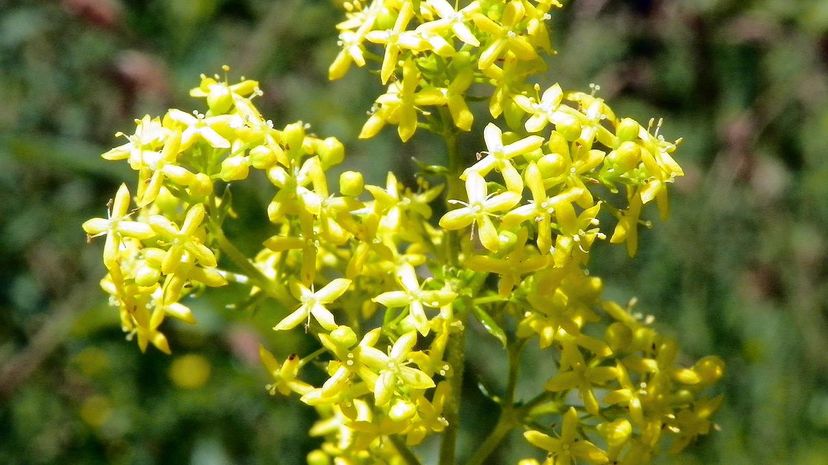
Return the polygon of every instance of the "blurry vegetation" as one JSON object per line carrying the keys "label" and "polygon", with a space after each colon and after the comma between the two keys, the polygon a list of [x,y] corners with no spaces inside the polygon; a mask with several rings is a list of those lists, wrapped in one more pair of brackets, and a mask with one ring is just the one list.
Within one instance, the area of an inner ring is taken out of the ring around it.
{"label": "blurry vegetation", "polygon": [[[265,393],[265,376],[255,356],[259,339],[284,350],[302,341],[278,340],[270,329],[274,316],[225,308],[221,293],[195,307],[200,326],[177,328],[174,355],[141,354],[125,341],[97,286],[99,245],[86,246],[80,223],[97,215],[122,174],[97,155],[117,142],[112,135],[145,113],[159,114],[171,105],[192,107],[186,92],[201,72],[214,73],[224,64],[263,83],[262,109],[279,124],[302,118],[320,133],[340,136],[351,152],[349,162],[372,174],[378,183],[388,168],[412,171],[411,156],[425,160],[441,156],[427,139],[402,151],[392,134],[363,144],[354,140],[376,89],[358,72],[341,82],[326,83],[327,67],[336,50],[334,26],[341,16],[333,0],[0,0],[0,283],[0,463],[280,463],[299,464],[314,442],[303,437],[314,412]],[[828,171],[828,2],[817,0],[575,0],[551,20],[562,59],[552,59],[549,73],[572,88],[593,81],[622,114],[664,116],[666,138],[685,137],[679,156],[689,175],[680,180],[671,218],[656,235],[645,232],[640,253],[631,263],[609,247],[595,254],[594,272],[605,278],[613,298],[639,297],[640,308],[676,333],[690,356],[717,353],[727,360],[726,403],[717,418],[722,431],[705,438],[679,459],[667,457],[665,463],[790,464],[823,465],[828,458]],[[483,379],[504,357],[495,346],[477,349],[469,362]],[[488,421],[486,398],[478,393],[464,407],[464,416]],[[261,209],[264,200],[253,191],[241,193],[247,208]],[[499,459],[505,463],[512,454],[504,449]],[[470,376],[469,392],[478,390]],[[461,438],[471,447],[475,438]]]}

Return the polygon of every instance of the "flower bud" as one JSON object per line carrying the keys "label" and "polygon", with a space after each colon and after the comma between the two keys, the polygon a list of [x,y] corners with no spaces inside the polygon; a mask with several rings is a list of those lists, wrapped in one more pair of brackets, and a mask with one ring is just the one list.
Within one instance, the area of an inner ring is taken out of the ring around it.
{"label": "flower bud", "polygon": [[[154,202],[154,206],[158,208],[159,212],[168,216],[174,215],[178,210],[181,203],[181,200],[174,196],[166,187],[162,186]],[[197,181],[196,175],[194,175],[193,182]]]}
{"label": "flower bud", "polygon": [[701,359],[694,365],[693,370],[696,372],[703,383],[712,383],[717,381],[724,375],[725,367],[725,363],[720,357],[714,356],[706,356]]}
{"label": "flower bud", "polygon": [[560,155],[566,157],[569,155],[569,144],[564,136],[560,132],[556,131],[552,131],[550,135],[549,140],[547,146],[550,152],[551,153]]}
{"label": "flower bud", "polygon": [[629,327],[619,322],[615,322],[608,326],[603,337],[614,353],[618,353],[627,349],[631,343],[632,339],[632,332]]}
{"label": "flower bud", "polygon": [[222,162],[219,176],[222,180],[227,182],[243,180],[247,178],[249,174],[249,170],[250,162],[248,158],[244,156],[238,155],[229,157]]}
{"label": "flower bud", "polygon": [[638,144],[634,142],[628,141],[622,143],[617,149],[608,155],[608,160],[614,165],[616,170],[620,172],[626,172],[636,168],[639,164],[641,159],[640,148]]}
{"label": "flower bud", "polygon": [[634,120],[630,118],[623,118],[619,123],[616,130],[616,135],[622,142],[627,141],[631,141],[637,137],[639,133],[640,129],[640,125]]}
{"label": "flower bud", "polygon": [[501,231],[498,236],[499,246],[499,250],[509,250],[516,244],[517,240],[517,235],[513,232],[507,230],[505,231]]}
{"label": "flower bud", "polygon": [[403,421],[407,420],[411,418],[415,415],[416,411],[415,406],[411,402],[401,399],[394,402],[388,413],[389,418],[395,421]]}
{"label": "flower bud", "polygon": [[145,287],[151,286],[157,283],[161,276],[160,270],[145,263],[141,263],[135,272],[135,282],[138,286]]}
{"label": "flower bud", "polygon": [[272,166],[277,162],[277,158],[275,152],[270,148],[264,145],[260,145],[250,149],[249,154],[250,163],[255,169],[265,170]]}
{"label": "flower bud", "polygon": [[351,328],[347,326],[342,325],[334,329],[330,334],[331,339],[338,345],[345,348],[349,348],[353,346],[357,343],[357,337],[355,333]]}
{"label": "flower bud", "polygon": [[224,114],[229,110],[233,103],[229,88],[225,85],[219,84],[215,84],[211,86],[207,99],[207,103],[211,113],[214,115]]}
{"label": "flower bud", "polygon": [[575,117],[568,115],[562,115],[559,122],[556,125],[556,130],[568,141],[573,141],[579,138],[581,133],[582,128],[580,122]]}
{"label": "flower bud", "polygon": [[537,162],[537,165],[543,177],[544,178],[557,177],[564,173],[566,166],[566,161],[563,155],[557,153],[553,153],[542,156]]}
{"label": "flower bud", "polygon": [[628,441],[632,432],[632,425],[627,419],[619,419],[612,422],[603,423],[597,426],[598,431],[606,438],[608,447],[616,448],[622,446]]}
{"label": "flower bud", "polygon": [[203,197],[209,195],[213,190],[213,186],[212,181],[208,175],[204,173],[196,173],[194,182],[190,186],[191,192],[193,196],[198,197]]}
{"label": "flower bud", "polygon": [[637,350],[649,350],[655,347],[656,339],[658,335],[652,328],[646,327],[639,327],[634,331],[633,338],[633,343]]}
{"label": "flower bud", "polygon": [[293,153],[298,150],[300,150],[303,144],[305,136],[304,124],[300,121],[286,126],[284,130],[284,141],[288,149]]}
{"label": "flower bud", "polygon": [[350,171],[345,171],[340,176],[339,182],[340,184],[340,192],[346,196],[357,197],[363,192],[364,186],[364,181],[363,176],[360,172]]}
{"label": "flower bud", "polygon": [[323,169],[327,169],[332,166],[340,164],[344,159],[344,146],[336,137],[328,137],[317,144],[317,152],[321,160]]}
{"label": "flower bud", "polygon": [[329,456],[321,450],[317,449],[310,452],[307,456],[307,465],[330,465],[331,463]]}

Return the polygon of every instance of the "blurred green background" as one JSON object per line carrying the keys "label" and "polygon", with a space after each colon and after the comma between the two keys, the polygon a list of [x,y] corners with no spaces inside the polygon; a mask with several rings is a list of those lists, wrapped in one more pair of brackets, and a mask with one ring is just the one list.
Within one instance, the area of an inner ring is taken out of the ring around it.
{"label": "blurred green background", "polygon": [[[103,273],[100,241],[87,247],[80,223],[103,213],[120,180],[133,178],[123,166],[102,161],[97,155],[116,144],[115,131],[130,131],[133,118],[196,105],[186,94],[201,72],[212,73],[229,63],[234,74],[260,79],[265,95],[258,103],[279,127],[298,119],[311,123],[318,134],[339,136],[349,148],[348,166],[367,171],[369,181],[380,183],[388,169],[411,173],[411,158],[439,159],[439,145],[418,133],[418,143],[401,148],[391,129],[366,144],[354,138],[379,87],[365,73],[353,72],[341,82],[326,82],[327,65],[336,53],[335,23],[342,17],[333,0],[0,0],[0,464],[98,463],[299,464],[316,442],[303,437],[314,413],[291,400],[267,396],[256,353],[260,340],[283,356],[301,341],[273,337],[274,315],[229,309],[222,294],[195,304],[199,325],[172,329],[173,356],[141,352],[123,336],[96,283]],[[718,354],[727,360],[726,403],[716,418],[722,430],[702,440],[680,457],[666,457],[661,464],[828,464],[828,103],[828,2],[821,0],[573,0],[552,19],[558,56],[552,59],[548,78],[575,90],[596,82],[618,113],[639,117],[664,116],[667,138],[685,137],[678,158],[688,174],[676,184],[671,220],[643,233],[640,255],[629,261],[621,250],[602,248],[594,254],[593,271],[606,279],[609,294],[624,301],[636,294],[642,308],[680,339],[689,357]],[[468,364],[486,378],[495,348],[475,352]],[[472,394],[463,415],[485,419],[490,405]],[[251,190],[241,197],[257,211],[269,194]],[[507,462],[512,451],[506,446],[491,463]]]}

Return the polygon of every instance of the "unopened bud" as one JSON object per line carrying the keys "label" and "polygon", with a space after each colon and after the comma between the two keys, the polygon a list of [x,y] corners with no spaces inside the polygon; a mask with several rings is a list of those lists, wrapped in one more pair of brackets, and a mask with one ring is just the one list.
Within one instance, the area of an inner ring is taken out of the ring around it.
{"label": "unopened bud", "polygon": [[244,156],[238,155],[229,157],[222,162],[219,177],[223,180],[227,182],[242,180],[247,178],[249,174],[249,170],[250,162],[248,158]]}
{"label": "unopened bud", "polygon": [[330,336],[336,344],[342,347],[349,348],[353,346],[357,343],[357,337],[354,331],[350,327],[342,325],[344,326],[339,326],[330,333]]}
{"label": "unopened bud", "polygon": [[320,142],[316,148],[324,169],[337,165],[344,160],[344,146],[339,140],[334,137],[328,137]]}
{"label": "unopened bud", "polygon": [[634,139],[638,136],[640,129],[640,125],[634,120],[630,118],[623,118],[619,123],[617,127],[616,134],[618,138],[622,141],[630,141]]}

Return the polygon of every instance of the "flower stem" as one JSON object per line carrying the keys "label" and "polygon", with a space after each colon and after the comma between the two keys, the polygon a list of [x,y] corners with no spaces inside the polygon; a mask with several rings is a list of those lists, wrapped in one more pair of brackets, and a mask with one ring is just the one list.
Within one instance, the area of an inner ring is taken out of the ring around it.
{"label": "flower stem", "polygon": [[[457,207],[449,202],[449,200],[456,199],[461,199],[465,197],[465,192],[464,184],[460,178],[463,171],[463,161],[460,151],[458,135],[456,130],[450,123],[450,118],[442,112],[444,130],[442,134],[446,146],[448,162],[447,185],[445,192],[445,202],[447,211]],[[459,263],[460,239],[459,231],[446,231],[444,240],[445,244],[446,263],[456,267]]]}
{"label": "flower stem", "polygon": [[511,413],[506,416],[507,410],[513,413],[512,409],[503,409],[497,423],[494,428],[475,452],[469,460],[466,465],[482,465],[496,449],[509,433],[513,430],[517,423],[514,417]]}
{"label": "flower stem", "polygon": [[520,410],[515,408],[514,403],[514,398],[517,382],[520,356],[525,340],[520,340],[508,345],[509,371],[507,385],[502,405],[502,409],[497,422],[493,429],[468,461],[466,465],[482,465],[497,448],[506,437],[520,422]]}
{"label": "flower stem", "polygon": [[221,250],[229,259],[245,273],[256,286],[261,288],[268,295],[288,307],[291,303],[291,298],[286,287],[270,279],[251,263],[248,259],[225,235],[220,225],[210,220],[210,232]]}
{"label": "flower stem", "polygon": [[[444,416],[448,423],[441,444],[439,459],[439,465],[453,465],[455,461],[455,455],[460,416],[459,414],[465,362],[465,329],[462,325],[459,330],[450,336],[447,348],[448,356],[447,360],[451,368],[452,375],[450,379],[451,393],[444,407]],[[466,311],[460,314],[465,317]],[[466,319],[461,317],[460,321]]]}
{"label": "flower stem", "polygon": [[[444,408],[444,416],[448,423],[442,439],[439,457],[439,465],[454,465],[460,419],[459,415],[462,391],[465,360],[465,321],[467,313],[466,308],[459,308],[455,315],[460,324],[459,330],[450,335],[447,345],[447,362],[451,368],[452,376],[450,380],[451,393]],[[445,195],[447,209],[454,208],[447,200],[462,198],[464,189],[463,184],[459,177],[462,172],[463,161],[460,152],[456,129],[450,124],[448,116],[444,110],[441,114],[444,129],[442,135],[446,145],[448,161],[447,189]],[[460,244],[460,237],[458,231],[445,231],[444,242],[444,263],[448,264],[453,267],[459,266]]]}
{"label": "flower stem", "polygon": [[421,465],[421,463],[408,446],[404,442],[401,437],[394,435],[387,436],[397,450],[400,456],[404,461],[406,465]]}

